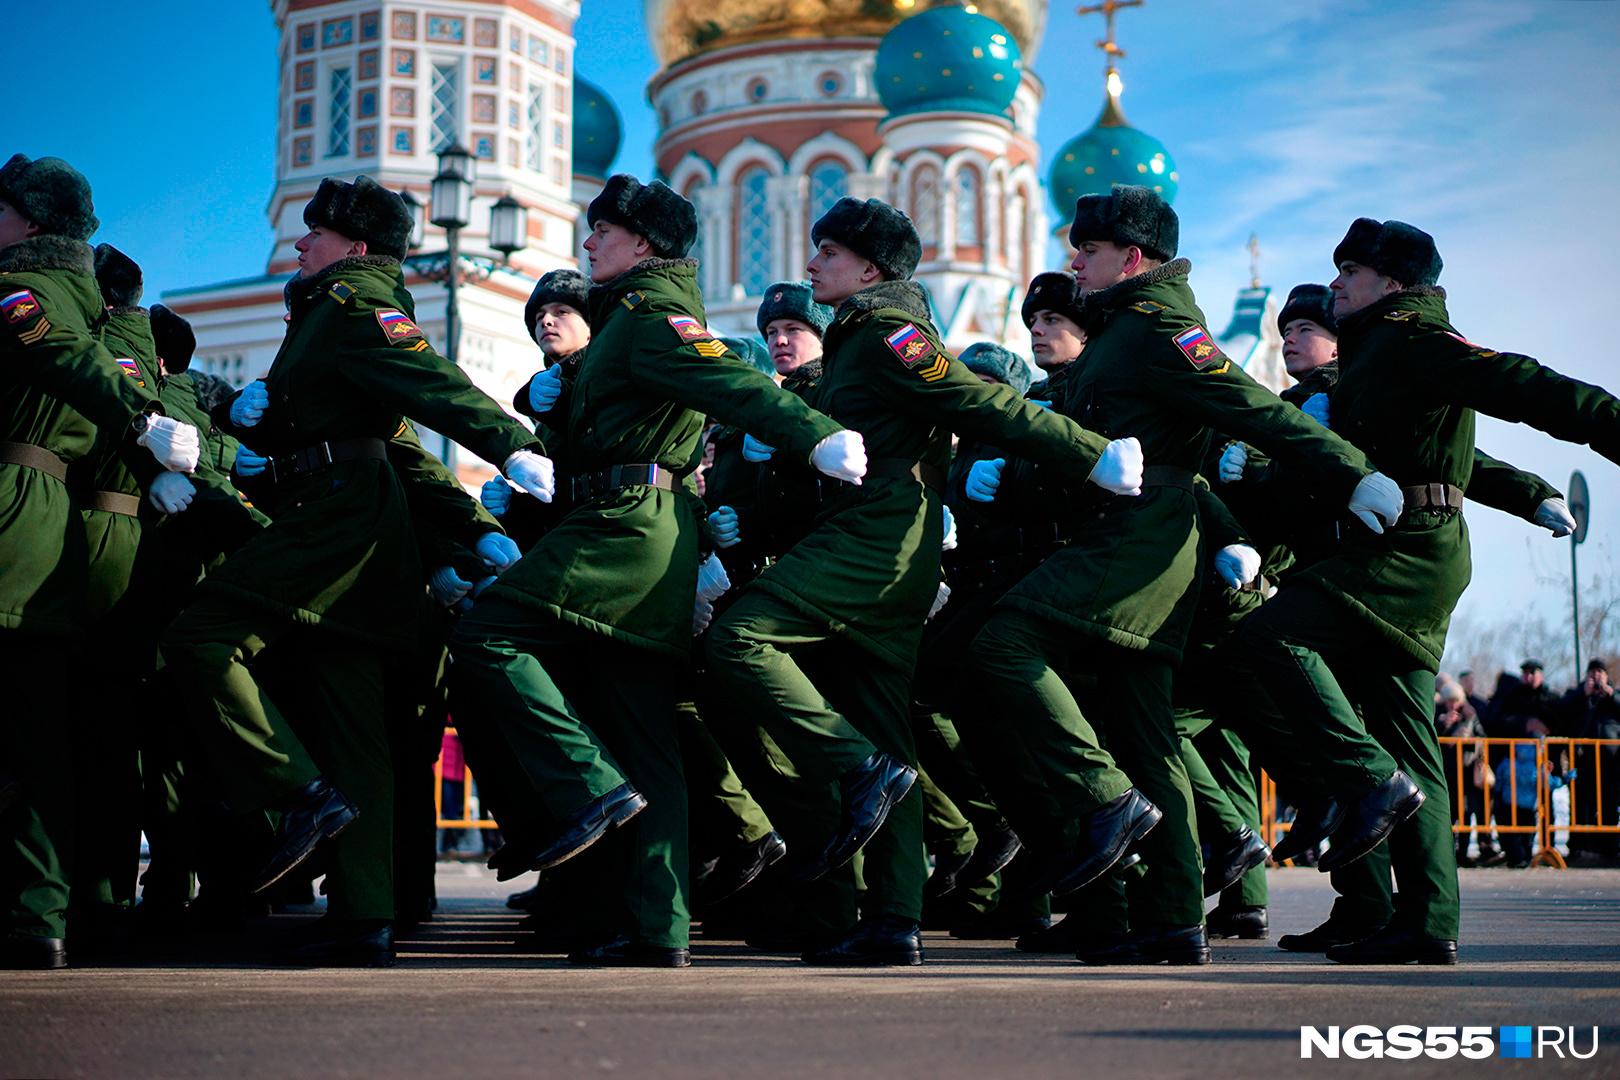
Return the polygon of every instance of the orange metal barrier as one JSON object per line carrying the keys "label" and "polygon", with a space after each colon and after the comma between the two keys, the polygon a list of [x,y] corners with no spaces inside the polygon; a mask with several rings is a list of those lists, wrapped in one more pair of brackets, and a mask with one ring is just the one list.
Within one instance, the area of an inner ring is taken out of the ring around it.
{"label": "orange metal barrier", "polygon": [[[470,816],[472,794],[471,771],[463,765],[462,804],[459,808],[459,817],[450,818],[445,816],[445,809],[442,804],[443,791],[442,758],[435,760],[433,767],[434,781],[434,802],[438,828],[496,829],[499,823],[491,819]],[[455,727],[447,727],[444,734],[457,735]]]}

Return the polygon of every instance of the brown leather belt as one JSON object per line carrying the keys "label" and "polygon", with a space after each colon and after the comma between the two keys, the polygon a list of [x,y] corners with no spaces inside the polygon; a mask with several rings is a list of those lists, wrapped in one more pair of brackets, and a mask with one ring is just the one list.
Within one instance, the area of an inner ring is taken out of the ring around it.
{"label": "brown leather belt", "polygon": [[52,452],[36,445],[17,442],[0,442],[0,462],[18,465],[34,469],[65,483],[68,469],[68,465]]}
{"label": "brown leather belt", "polygon": [[586,501],[630,486],[641,485],[650,486],[667,491],[673,491],[675,486],[675,475],[664,468],[654,463],[632,463],[612,466],[608,469],[573,477],[570,481],[569,491],[575,501]]}
{"label": "brown leather belt", "polygon": [[1439,483],[1431,483],[1422,485],[1406,486],[1401,488],[1405,510],[1421,510],[1458,511],[1463,507],[1464,493],[1462,489],[1454,485]]}
{"label": "brown leather belt", "polygon": [[78,498],[82,510],[99,511],[133,517],[138,516],[141,503],[139,497],[112,491],[96,491],[83,494]]}
{"label": "brown leather belt", "polygon": [[1194,490],[1194,475],[1192,471],[1184,468],[1168,466],[1145,466],[1143,472],[1142,488],[1146,489],[1152,487],[1176,487],[1191,494]]}
{"label": "brown leather belt", "polygon": [[338,462],[357,460],[386,460],[386,445],[383,439],[372,437],[361,437],[316,444],[292,453],[269,458],[267,465],[267,475],[274,481],[279,483],[321,471]]}

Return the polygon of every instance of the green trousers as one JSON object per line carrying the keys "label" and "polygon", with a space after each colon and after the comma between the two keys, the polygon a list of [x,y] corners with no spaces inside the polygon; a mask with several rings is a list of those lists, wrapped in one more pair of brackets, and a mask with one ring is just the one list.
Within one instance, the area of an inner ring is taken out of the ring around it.
{"label": "green trousers", "polygon": [[694,850],[705,850],[712,856],[759,841],[772,831],[772,824],[764,809],[745,787],[724,751],[692,702],[683,702],[678,707],[678,732],[684,771],[686,775]]}
{"label": "green trousers", "polygon": [[[1237,819],[1259,833],[1262,827],[1258,790],[1258,779],[1251,764],[1249,751],[1237,734],[1225,725],[1216,723],[1193,735],[1192,744],[1213,780],[1237,815]],[[1265,868],[1264,864],[1247,871],[1237,885],[1223,895],[1223,902],[1249,906],[1266,906],[1270,900]]]}
{"label": "green trousers", "polygon": [[[337,920],[394,918],[392,851],[394,792],[392,765],[384,720],[384,671],[387,655],[368,644],[308,626],[229,597],[203,592],[161,637],[161,649],[203,752],[215,772],[229,804],[240,813],[264,808],[322,774],[360,809],[358,819],[327,846],[328,914]],[[271,699],[255,677],[255,661],[272,649],[287,677],[277,683],[278,702]]]}
{"label": "green trousers", "polygon": [[687,947],[689,938],[687,798],[675,715],[679,670],[674,663],[512,602],[488,597],[460,620],[451,637],[451,714],[480,787],[508,836],[543,837],[555,824],[625,782],[646,798],[649,806],[605,841],[618,858],[619,903],[610,920],[631,939],[657,947]]}
{"label": "green trousers", "polygon": [[[809,783],[829,785],[879,750],[915,768],[917,756],[909,714],[911,677],[851,643],[821,621],[768,594],[750,589],[711,627],[708,637],[708,672],[716,691],[734,698],[736,708],[750,711]],[[922,796],[915,786],[891,811],[883,827],[864,848],[867,892],[862,912],[918,921],[927,869],[922,834]],[[832,837],[806,838],[807,845],[828,842]]]}
{"label": "green trousers", "polygon": [[[1039,770],[1046,793],[1055,799],[1062,817],[1040,831],[1050,837],[1135,786],[1163,812],[1163,818],[1137,847],[1146,868],[1141,889],[1132,889],[1130,919],[1133,924],[1197,925],[1203,921],[1202,885],[1191,791],[1175,731],[1171,703],[1171,670],[1167,661],[1136,650],[1127,650],[1022,611],[999,607],[975,639],[969,655],[971,670],[955,717],[965,737],[972,728],[980,736],[970,743],[987,786],[1022,837],[1026,834],[1012,808],[1028,794],[1016,788],[1021,771],[1016,762],[1027,756]],[[1096,677],[1096,686],[1078,699],[1060,672],[1079,670]]]}
{"label": "green trousers", "polygon": [[74,841],[75,772],[73,764],[76,718],[68,707],[72,643],[34,637],[14,630],[0,632],[0,678],[6,687],[7,701],[0,713],[0,766],[22,785],[22,797],[0,817],[0,900],[5,904],[5,931],[55,938],[65,937]]}
{"label": "green trousers", "polygon": [[1458,931],[1459,896],[1447,785],[1432,717],[1434,671],[1382,641],[1344,605],[1307,584],[1287,586],[1246,620],[1231,643],[1233,660],[1247,676],[1243,690],[1250,704],[1245,720],[1256,734],[1249,742],[1273,776],[1354,800],[1401,768],[1427,797],[1421,809],[1394,831],[1386,845],[1400,900],[1390,925],[1420,936],[1455,940]]}

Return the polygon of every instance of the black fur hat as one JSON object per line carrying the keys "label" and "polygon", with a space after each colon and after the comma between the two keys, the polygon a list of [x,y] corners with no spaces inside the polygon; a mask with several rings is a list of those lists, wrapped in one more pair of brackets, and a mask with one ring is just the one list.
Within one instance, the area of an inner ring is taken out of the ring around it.
{"label": "black fur hat", "polygon": [[162,304],[154,304],[150,310],[151,328],[158,357],[162,360],[165,371],[172,375],[188,371],[196,346],[196,336],[190,323]]}
{"label": "black fur hat", "polygon": [[200,371],[191,375],[196,396],[206,411],[211,412],[230,399],[235,390],[231,384],[221,376],[205,371]]}
{"label": "black fur hat", "polygon": [[1299,319],[1307,319],[1317,324],[1330,332],[1337,333],[1337,321],[1333,311],[1334,301],[1332,291],[1326,286],[1318,284],[1300,284],[1291,290],[1278,316],[1277,324],[1279,332],[1284,331],[1289,322]]}
{"label": "black fur hat", "polygon": [[43,232],[85,241],[100,227],[93,209],[90,186],[82,175],[62,159],[48,157],[32,160],[20,153],[12,156],[0,170],[0,197],[38,225]]}
{"label": "black fur hat", "polygon": [[532,338],[544,306],[553,303],[561,303],[573,308],[583,316],[588,316],[587,295],[591,284],[588,278],[578,270],[564,268],[547,272],[539,279],[526,304],[525,311],[525,322]]}
{"label": "black fur hat", "polygon": [[958,358],[968,369],[976,374],[988,375],[1011,387],[1021,396],[1027,392],[1031,381],[1030,367],[1023,359],[1002,346],[989,342],[977,342],[967,347]]}
{"label": "black fur hat", "polygon": [[717,339],[723,344],[738,358],[766,374],[774,377],[776,373],[775,367],[766,349],[758,339],[737,337],[721,337]]}
{"label": "black fur hat", "polygon": [[602,191],[587,207],[587,224],[593,228],[600,219],[620,225],[644,237],[659,256],[672,259],[685,257],[697,238],[697,215],[694,205],[659,180],[646,185],[630,174],[621,173],[610,177]]}
{"label": "black fur hat", "polygon": [[1038,274],[1030,283],[1021,311],[1023,321],[1027,328],[1032,326],[1037,311],[1048,310],[1063,315],[1078,326],[1083,326],[1074,275],[1068,272],[1055,271]]}
{"label": "black fur hat", "polygon": [[131,258],[109,244],[96,245],[94,252],[94,272],[104,302],[108,307],[117,308],[138,307],[143,293],[143,277],[141,269]]}
{"label": "black fur hat", "polygon": [[1345,237],[1334,251],[1333,260],[1336,269],[1348,260],[1366,266],[1408,287],[1436,285],[1444,264],[1430,235],[1404,222],[1390,220],[1382,223],[1370,218],[1358,218],[1351,225]]}
{"label": "black fur hat", "polygon": [[769,323],[778,319],[792,319],[808,327],[820,338],[833,318],[833,309],[813,301],[811,285],[800,282],[780,282],[766,288],[763,300],[757,312],[756,323],[761,336],[765,335]]}
{"label": "black fur hat", "polygon": [[361,174],[352,184],[328,177],[322,180],[315,196],[304,208],[304,221],[308,226],[329,228],[352,240],[367,242],[369,253],[403,259],[407,252],[413,224],[411,215],[401,196]]}
{"label": "black fur hat", "polygon": [[845,196],[837,202],[812,226],[811,239],[816,246],[825,238],[845,246],[875,264],[887,280],[906,280],[911,278],[921,258],[922,251],[920,237],[911,220],[902,211],[877,199],[859,200]]}
{"label": "black fur hat", "polygon": [[1098,240],[1138,247],[1149,257],[1164,261],[1175,258],[1179,240],[1179,220],[1173,209],[1159,194],[1146,186],[1114,184],[1110,195],[1086,195],[1078,199],[1073,223],[1069,232],[1069,244],[1077,250],[1083,241]]}

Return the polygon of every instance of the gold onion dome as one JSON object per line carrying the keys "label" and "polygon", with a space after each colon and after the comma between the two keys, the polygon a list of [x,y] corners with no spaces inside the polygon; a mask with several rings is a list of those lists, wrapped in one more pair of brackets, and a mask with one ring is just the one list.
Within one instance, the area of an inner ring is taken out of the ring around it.
{"label": "gold onion dome", "polygon": [[731,46],[766,41],[836,37],[882,37],[898,23],[933,7],[962,7],[996,21],[1014,38],[1026,63],[1034,59],[1047,18],[1048,0],[921,0],[644,0],[645,23],[660,64],[667,67],[698,53]]}

